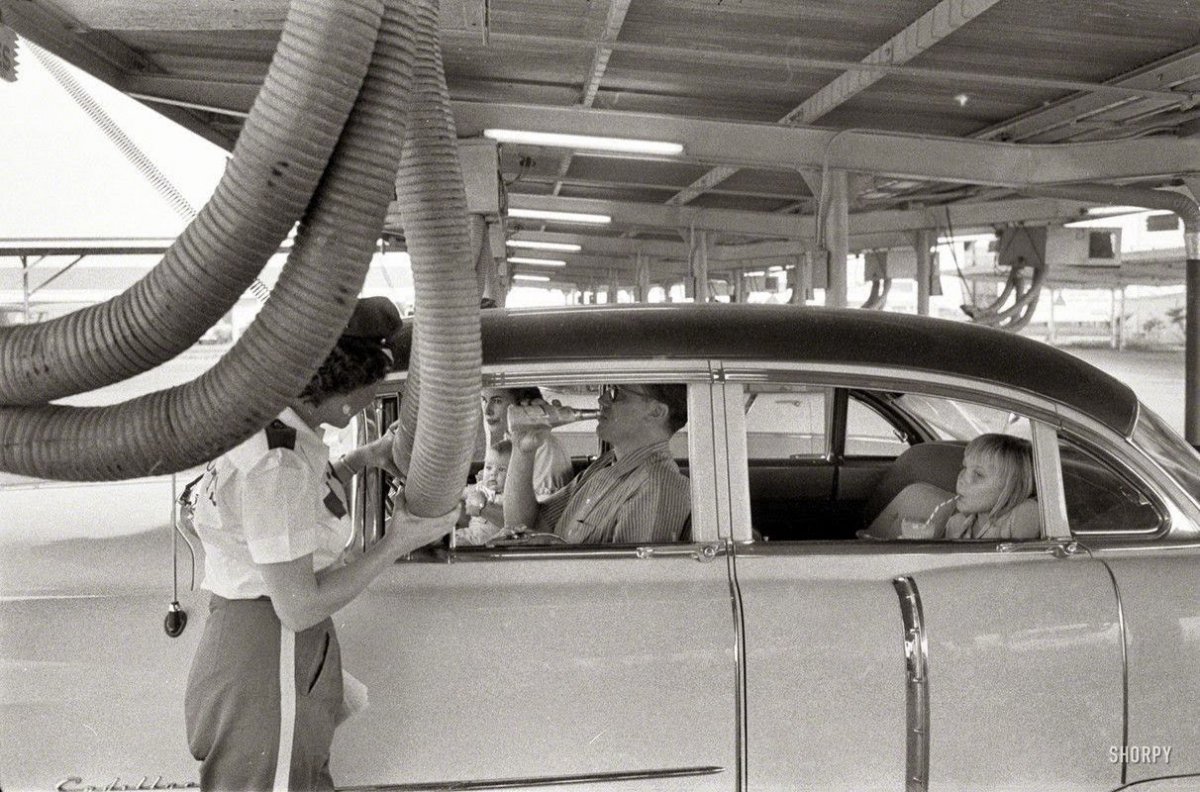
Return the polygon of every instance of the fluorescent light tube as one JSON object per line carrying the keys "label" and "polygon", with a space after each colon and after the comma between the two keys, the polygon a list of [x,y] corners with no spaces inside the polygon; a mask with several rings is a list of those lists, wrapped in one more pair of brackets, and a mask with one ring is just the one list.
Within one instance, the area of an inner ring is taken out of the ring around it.
{"label": "fluorescent light tube", "polygon": [[567,262],[565,260],[547,259],[520,257],[508,257],[507,262],[514,264],[524,264],[545,266],[558,267],[565,267]]}
{"label": "fluorescent light tube", "polygon": [[580,244],[529,240],[507,240],[506,245],[510,247],[567,252],[578,252],[582,249]]}
{"label": "fluorescent light tube", "polygon": [[502,129],[484,129],[483,136],[504,143],[520,143],[543,146],[568,148],[582,150],[610,151],[621,153],[669,156],[682,154],[684,150],[683,144],[672,142],[581,135]]}
{"label": "fluorescent light tube", "polygon": [[608,224],[613,221],[610,215],[530,209],[509,208],[508,217],[526,219],[538,219],[554,221],[596,224]]}
{"label": "fluorescent light tube", "polygon": [[513,276],[513,280],[540,282],[549,282],[551,277],[544,275],[517,274]]}

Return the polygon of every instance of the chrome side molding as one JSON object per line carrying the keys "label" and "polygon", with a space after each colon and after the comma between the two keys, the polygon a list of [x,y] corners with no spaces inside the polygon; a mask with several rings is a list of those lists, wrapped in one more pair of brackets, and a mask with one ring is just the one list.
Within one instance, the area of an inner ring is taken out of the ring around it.
{"label": "chrome side molding", "polygon": [[466,780],[389,784],[345,787],[338,787],[338,792],[441,792],[445,791],[515,789],[532,787],[599,783],[603,782],[647,780],[704,776],[722,773],[725,768],[717,766],[696,766],[690,767],[553,776],[483,780]]}
{"label": "chrome side molding", "polygon": [[928,669],[928,646],[920,597],[914,579],[906,576],[893,579],[893,584],[898,596],[904,629],[904,648],[906,668],[906,712],[907,716],[905,792],[926,792],[929,785],[930,725]]}

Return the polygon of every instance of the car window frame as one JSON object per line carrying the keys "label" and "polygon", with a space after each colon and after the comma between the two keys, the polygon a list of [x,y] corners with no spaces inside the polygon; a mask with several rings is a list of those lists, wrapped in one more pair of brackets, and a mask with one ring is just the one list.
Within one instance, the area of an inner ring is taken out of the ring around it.
{"label": "car window frame", "polygon": [[[712,417],[706,413],[712,399],[708,391],[713,385],[712,367],[708,360],[624,360],[620,361],[543,361],[484,365],[482,369],[482,387],[507,387],[570,385],[599,385],[609,382],[649,383],[664,382],[686,384],[689,390],[688,467],[692,498],[691,541],[656,544],[566,544],[452,547],[438,546],[415,552],[400,563],[483,561],[500,561],[534,557],[551,558],[667,558],[685,555],[706,559],[715,556],[715,547],[728,538],[727,528],[722,536],[722,522],[717,517],[717,492]],[[361,488],[362,516],[355,524],[355,537],[364,550],[381,537],[383,498],[378,471],[367,471]],[[387,398],[395,399],[407,380],[407,371],[391,373],[376,389],[376,399],[367,411],[377,411],[376,424],[385,427],[382,404]],[[378,499],[377,505],[363,499],[373,496]],[[374,439],[364,434],[360,441]]]}
{"label": "car window frame", "polygon": [[[769,382],[791,383],[873,392],[919,392],[942,398],[965,401],[1016,413],[1029,420],[1031,428],[1036,482],[1044,534],[1042,539],[1017,542],[1006,540],[995,542],[938,542],[933,544],[917,542],[858,542],[849,539],[818,544],[842,547],[860,547],[881,549],[885,552],[927,551],[932,546],[958,549],[963,552],[977,552],[989,546],[1006,551],[1014,546],[1037,546],[1071,540],[1066,528],[1064,497],[1061,484],[1061,462],[1058,455],[1057,430],[1061,422],[1058,405],[1050,400],[1028,392],[989,382],[966,381],[942,374],[923,372],[899,367],[883,370],[862,368],[849,364],[812,364],[775,361],[722,361],[722,378],[729,383]],[[756,545],[752,530],[747,492],[745,511],[734,518],[735,542],[746,545]],[[806,546],[817,542],[776,542],[776,547]],[[748,469],[748,460],[729,461],[730,468]],[[769,548],[773,543],[758,541],[757,546]]]}

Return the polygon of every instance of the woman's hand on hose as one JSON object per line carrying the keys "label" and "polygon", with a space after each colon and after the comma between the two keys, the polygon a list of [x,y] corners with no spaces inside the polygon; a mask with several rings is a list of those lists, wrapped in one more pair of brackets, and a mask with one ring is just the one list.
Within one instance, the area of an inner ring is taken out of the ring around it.
{"label": "woman's hand on hose", "polygon": [[459,513],[458,507],[445,514],[437,517],[417,517],[409,512],[403,492],[397,494],[392,515],[388,520],[384,540],[397,558],[401,557],[415,550],[440,539],[454,529]]}

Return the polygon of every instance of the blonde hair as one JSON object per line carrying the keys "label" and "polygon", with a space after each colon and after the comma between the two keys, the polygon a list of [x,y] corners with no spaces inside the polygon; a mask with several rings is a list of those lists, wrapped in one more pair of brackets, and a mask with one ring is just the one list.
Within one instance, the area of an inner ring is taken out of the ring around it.
{"label": "blonde hair", "polygon": [[1002,517],[1034,494],[1034,483],[1032,453],[1030,443],[1023,439],[1010,435],[991,433],[980,435],[969,442],[963,455],[974,454],[995,464],[1003,481],[1003,493],[989,513],[990,520]]}

